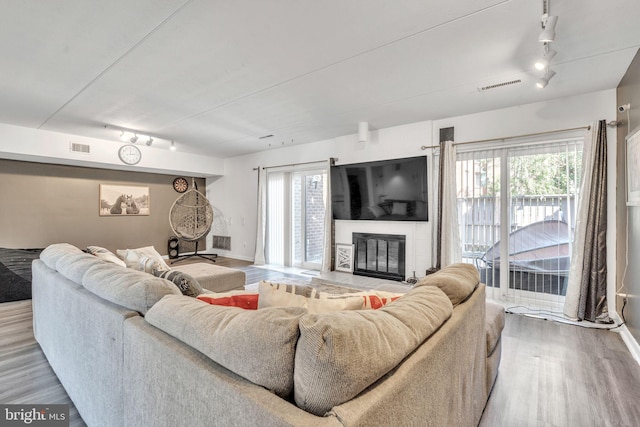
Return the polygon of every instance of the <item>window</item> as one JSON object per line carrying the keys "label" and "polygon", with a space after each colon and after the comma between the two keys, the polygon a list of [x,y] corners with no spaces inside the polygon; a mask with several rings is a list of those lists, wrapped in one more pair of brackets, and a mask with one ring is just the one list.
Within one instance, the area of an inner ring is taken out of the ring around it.
{"label": "window", "polygon": [[479,269],[482,281],[487,284],[487,297],[514,303],[530,304],[556,309],[564,305],[575,221],[575,208],[577,204],[582,148],[582,140],[567,140],[462,152],[458,152],[456,173],[459,223],[464,261],[474,263]]}
{"label": "window", "polygon": [[319,269],[322,263],[323,255],[326,187],[325,183],[327,179],[326,170],[320,170],[269,172],[267,182],[267,226],[266,263],[312,269]]}

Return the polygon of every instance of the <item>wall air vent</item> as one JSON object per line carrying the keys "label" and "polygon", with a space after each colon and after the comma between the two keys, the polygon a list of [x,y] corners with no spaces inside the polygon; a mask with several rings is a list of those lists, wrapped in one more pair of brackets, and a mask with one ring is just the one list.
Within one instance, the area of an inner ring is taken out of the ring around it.
{"label": "wall air vent", "polygon": [[497,88],[521,83],[523,81],[520,79],[516,79],[518,80],[507,81],[494,84],[482,87],[477,88],[480,92],[488,90]]}
{"label": "wall air vent", "polygon": [[70,151],[73,152],[86,154],[90,154],[90,145],[77,143],[70,142]]}

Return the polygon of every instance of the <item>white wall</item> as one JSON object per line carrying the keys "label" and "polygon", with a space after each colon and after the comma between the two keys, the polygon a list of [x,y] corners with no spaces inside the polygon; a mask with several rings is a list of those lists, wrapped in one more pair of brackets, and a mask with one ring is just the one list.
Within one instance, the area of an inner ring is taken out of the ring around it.
{"label": "white wall", "polygon": [[[255,250],[257,185],[257,171],[253,171],[253,167],[322,160],[337,156],[339,164],[423,155],[431,155],[431,150],[420,150],[422,145],[433,145],[439,141],[439,129],[453,126],[455,130],[455,140],[459,142],[511,136],[585,126],[598,119],[615,120],[616,110],[615,89],[594,93],[434,121],[428,121],[372,131],[370,141],[366,143],[358,143],[356,134],[308,144],[281,148],[225,160],[225,176],[207,180],[208,194],[213,205],[222,212],[227,222],[232,246],[229,252],[217,250],[219,254],[252,261]],[[336,221],[336,242],[350,242],[350,235],[353,231],[407,234],[407,276],[415,270],[418,276],[423,275],[424,269],[431,266],[432,222],[407,224],[369,221]],[[608,251],[610,283],[615,283],[615,217],[609,215],[609,240]],[[610,176],[615,176],[615,129],[609,129],[609,146]],[[615,180],[611,178],[609,182],[610,210],[615,211]],[[430,219],[434,213],[430,206]],[[612,294],[608,301],[615,301]],[[432,186],[431,194],[437,191]]]}
{"label": "white wall", "polygon": [[[136,166],[126,166],[120,161],[117,153],[122,144],[117,142],[30,128],[4,124],[0,124],[0,158],[25,161],[121,170],[202,177],[224,174],[224,163],[222,159],[150,147],[140,144],[138,146],[143,154],[141,160]],[[90,154],[70,152],[70,143],[90,145]]]}
{"label": "white wall", "polygon": [[[275,149],[269,151],[232,158],[225,161],[225,176],[208,180],[207,191],[212,204],[224,215],[231,238],[231,251],[215,250],[220,255],[226,255],[241,259],[252,260],[255,252],[257,187],[257,172],[254,167],[276,166],[286,164],[326,160],[331,157],[338,158],[337,164],[341,164],[384,159],[426,155],[421,146],[431,144],[431,122],[421,122],[412,124],[372,131],[368,143],[358,143],[356,134],[308,144]],[[431,257],[431,250],[425,251],[421,245],[431,240],[429,223],[409,223],[405,224],[374,221],[336,221],[336,242],[351,243],[351,232],[381,232],[403,234],[407,235],[406,269],[409,275],[415,269],[424,270]],[[413,247],[417,247],[420,255],[417,259],[413,252]],[[416,245],[412,240],[415,235]]]}

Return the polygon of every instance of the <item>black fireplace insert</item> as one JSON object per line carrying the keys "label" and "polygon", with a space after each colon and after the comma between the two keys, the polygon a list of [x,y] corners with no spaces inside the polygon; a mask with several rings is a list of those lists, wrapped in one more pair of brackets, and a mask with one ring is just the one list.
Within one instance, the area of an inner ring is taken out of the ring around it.
{"label": "black fireplace insert", "polygon": [[405,280],[405,255],[406,237],[402,235],[363,233],[353,233],[353,242],[355,251],[354,270],[353,274],[390,280],[401,281]]}

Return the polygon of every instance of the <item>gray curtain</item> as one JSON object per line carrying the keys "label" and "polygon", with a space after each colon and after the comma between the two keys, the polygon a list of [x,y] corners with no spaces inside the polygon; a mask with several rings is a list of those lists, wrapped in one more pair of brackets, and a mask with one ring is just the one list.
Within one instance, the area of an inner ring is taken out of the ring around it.
{"label": "gray curtain", "polygon": [[608,313],[606,296],[607,292],[606,272],[607,274],[606,260],[607,194],[607,153],[606,120],[601,120],[595,130],[596,134],[591,188],[591,192],[587,195],[588,213],[586,220],[586,231],[584,245],[584,255],[582,269],[582,278],[577,317],[581,320],[603,323],[611,323]]}
{"label": "gray curtain", "polygon": [[266,230],[266,183],[267,173],[265,168],[258,166],[258,189],[257,212],[257,220],[256,239],[254,259],[254,265],[264,265],[266,262],[265,256]]}
{"label": "gray curtain", "polygon": [[326,171],[326,180],[324,184],[323,193],[325,209],[324,234],[323,245],[323,259],[321,267],[321,272],[328,272],[333,270],[333,243],[335,234],[333,217],[332,213],[331,182],[331,167],[335,165],[336,158],[329,158],[328,165]]}

